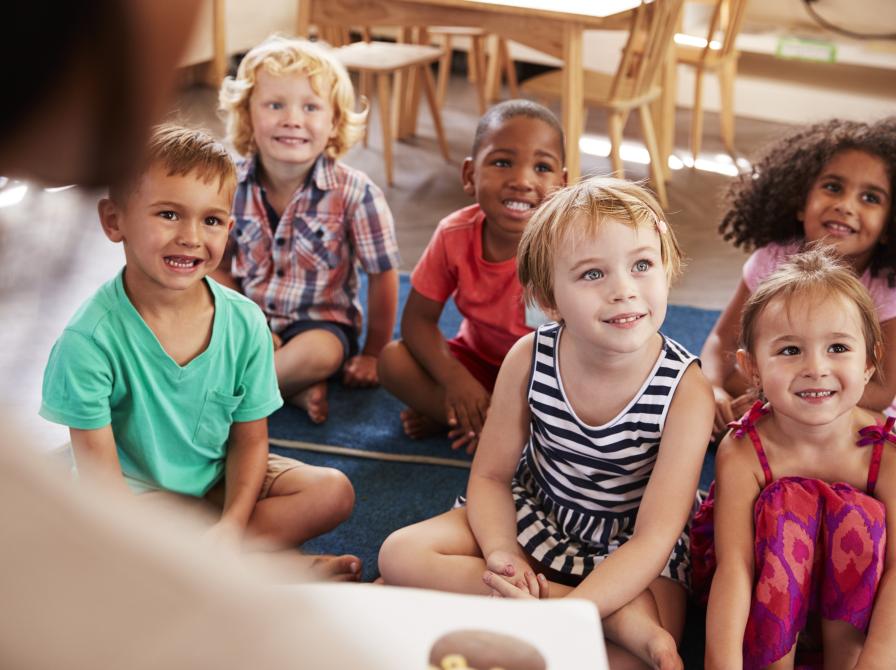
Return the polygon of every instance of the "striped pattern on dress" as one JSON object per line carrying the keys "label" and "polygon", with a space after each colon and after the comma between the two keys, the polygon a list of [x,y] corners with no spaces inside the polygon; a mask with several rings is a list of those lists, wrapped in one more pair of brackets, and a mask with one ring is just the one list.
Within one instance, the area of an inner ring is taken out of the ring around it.
{"label": "striped pattern on dress", "polygon": [[[518,540],[525,550],[543,565],[573,576],[586,576],[605,556],[632,537],[637,511],[656,460],[667,411],[676,388],[688,366],[698,359],[676,342],[663,336],[663,348],[650,375],[625,409],[603,426],[588,426],[577,417],[565,395],[560,378],[556,349],[563,326],[553,323],[540,327],[536,334],[528,396],[530,412],[530,437],[515,474],[512,489],[517,511]],[[687,584],[687,531],[678,540],[663,574]]]}

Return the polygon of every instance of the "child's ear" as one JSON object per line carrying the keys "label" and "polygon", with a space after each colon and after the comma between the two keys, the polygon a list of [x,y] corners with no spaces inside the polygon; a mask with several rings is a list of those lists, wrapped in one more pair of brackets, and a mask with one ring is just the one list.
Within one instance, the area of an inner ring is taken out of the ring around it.
{"label": "child's ear", "polygon": [[232,231],[233,227],[235,224],[235,218],[232,216],[230,216],[227,223],[227,228],[228,236],[231,231]]}
{"label": "child's ear", "polygon": [[475,175],[475,165],[473,157],[466,157],[462,165],[461,175],[463,188],[464,192],[471,197],[475,198],[476,194],[475,183],[474,179]]}
{"label": "child's ear", "polygon": [[568,185],[568,171],[566,167],[562,167],[562,186],[565,187]]}
{"label": "child's ear", "polygon": [[752,356],[745,349],[738,349],[736,353],[736,358],[738,366],[744,375],[757,389],[761,389],[761,381]]}
{"label": "child's ear", "polygon": [[124,242],[124,235],[120,226],[122,215],[121,207],[109,197],[100,199],[97,206],[100,222],[105,235],[113,242]]}

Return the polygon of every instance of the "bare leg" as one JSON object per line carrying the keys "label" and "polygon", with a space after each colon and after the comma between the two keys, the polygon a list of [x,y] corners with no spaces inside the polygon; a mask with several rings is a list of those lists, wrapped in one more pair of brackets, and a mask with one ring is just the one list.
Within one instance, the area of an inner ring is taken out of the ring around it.
{"label": "bare leg", "polygon": [[865,640],[865,635],[847,622],[822,619],[822,634],[824,654],[824,670],[839,670],[843,668],[854,668],[858,658],[863,648]]}
{"label": "bare leg", "polygon": [[482,581],[485,564],[468,523],[465,508],[458,508],[392,533],[383,544],[380,550],[378,562],[382,577],[386,584],[426,588],[462,593],[488,595],[490,590]]}
{"label": "bare leg", "polygon": [[276,372],[281,393],[292,403],[307,411],[311,420],[319,424],[326,419],[328,409],[326,397],[326,379],[339,370],[343,361],[343,348],[339,338],[324,329],[315,329],[301,333],[275,351],[274,359]]}
{"label": "bare leg", "polygon": [[447,418],[445,414],[445,396],[443,387],[437,382],[422,368],[402,341],[393,341],[384,348],[379,356],[378,373],[381,384],[391,393],[407,405],[409,409],[402,412],[401,417],[404,431],[410,438],[418,438],[447,430]]}
{"label": "bare leg", "polygon": [[[647,667],[662,670],[679,670],[684,667],[677,651],[677,642],[683,633],[685,610],[685,593],[683,587],[668,578],[660,577],[652,582],[646,591],[602,621],[606,637],[620,646],[611,652],[616,659],[615,664],[611,662],[611,668],[632,668]],[[631,657],[626,659],[626,653]]]}

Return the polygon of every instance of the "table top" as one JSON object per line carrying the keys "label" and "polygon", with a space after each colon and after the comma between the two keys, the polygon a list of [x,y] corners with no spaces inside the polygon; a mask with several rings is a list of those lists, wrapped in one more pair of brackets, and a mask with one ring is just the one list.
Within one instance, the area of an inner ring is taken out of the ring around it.
{"label": "table top", "polygon": [[521,16],[530,16],[569,21],[579,21],[585,24],[593,22],[599,23],[602,19],[629,11],[641,4],[641,0],[402,0],[406,3],[507,14],[513,14]]}

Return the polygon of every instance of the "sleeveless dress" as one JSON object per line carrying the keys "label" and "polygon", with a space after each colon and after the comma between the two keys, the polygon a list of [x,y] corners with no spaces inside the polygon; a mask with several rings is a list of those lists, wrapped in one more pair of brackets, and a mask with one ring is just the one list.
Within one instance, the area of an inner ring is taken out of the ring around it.
{"label": "sleeveless dress", "polygon": [[[896,442],[891,430],[895,421],[891,416],[884,425],[872,425],[861,430],[857,446],[873,445],[865,493],[843,482],[829,483],[816,479],[793,476],[774,479],[754,423],[772,410],[758,401],[742,419],[729,425],[737,439],[750,438],[764,473],[765,485],[754,505],[755,546],[754,551],[754,587],[743,645],[745,670],[765,667],[788,653],[805,627],[810,611],[825,619],[845,621],[862,631],[867,631],[875,596],[884,565],[886,540],[885,509],[883,503],[872,497],[878,477],[883,447],[887,441]],[[714,484],[692,523],[691,540],[695,592],[705,601],[716,565],[713,543]]]}
{"label": "sleeveless dress", "polygon": [[[667,411],[676,388],[688,366],[698,359],[677,343],[663,336],[663,346],[653,369],[628,406],[604,426],[590,426],[579,420],[564,393],[556,349],[564,327],[558,323],[543,324],[536,332],[527,398],[530,410],[530,436],[513,479],[512,492],[517,512],[518,543],[540,564],[576,582],[632,536],[638,509],[656,460]],[[688,586],[688,534],[686,529],[677,541],[662,574]]]}

